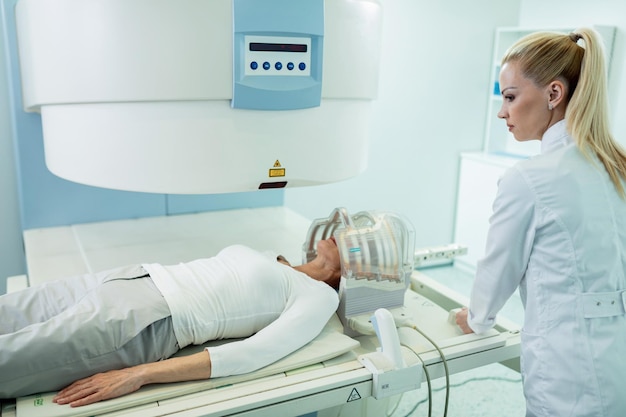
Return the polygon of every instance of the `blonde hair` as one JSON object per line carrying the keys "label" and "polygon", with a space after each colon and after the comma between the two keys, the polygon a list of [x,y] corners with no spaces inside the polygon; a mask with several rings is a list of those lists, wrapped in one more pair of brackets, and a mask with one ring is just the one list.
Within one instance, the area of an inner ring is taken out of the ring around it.
{"label": "blonde hair", "polygon": [[[626,152],[614,139],[609,129],[606,73],[603,46],[599,36],[593,29],[583,28],[569,34],[546,32],[533,33],[521,39],[508,50],[502,60],[502,64],[515,61],[519,65],[524,76],[532,81],[539,87],[543,87],[555,80],[559,80],[565,84],[567,91],[567,106],[565,116],[568,131],[575,141],[577,146],[585,156],[596,155],[607,171],[617,191],[622,198],[626,198],[626,193],[622,181],[626,181]],[[582,39],[584,47],[578,44]]]}

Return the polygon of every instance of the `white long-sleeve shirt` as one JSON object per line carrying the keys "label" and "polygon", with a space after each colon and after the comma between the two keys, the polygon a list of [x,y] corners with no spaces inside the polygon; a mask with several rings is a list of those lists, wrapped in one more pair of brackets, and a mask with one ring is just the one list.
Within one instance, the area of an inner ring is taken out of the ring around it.
{"label": "white long-sleeve shirt", "polygon": [[328,285],[278,262],[275,258],[241,245],[235,245],[226,248],[213,257],[175,265],[145,264],[145,268],[170,307],[175,335],[181,348],[190,344],[201,344],[210,340],[241,338],[247,339],[209,348],[213,378],[250,372],[267,365],[298,349],[318,335],[338,306],[338,294]]}
{"label": "white long-sleeve shirt", "polygon": [[[626,201],[620,198],[604,167],[595,158],[593,163],[584,157],[566,132],[565,120],[550,127],[542,139],[542,154],[517,164],[502,176],[493,208],[485,256],[478,264],[470,302],[469,325],[478,334],[492,327],[497,313],[519,285],[525,311],[522,335],[522,369],[529,416],[608,416],[621,415],[626,409],[626,401],[621,388],[626,367],[621,357],[626,350],[626,317],[621,306],[626,299]],[[606,317],[601,316],[605,306],[617,314]]]}

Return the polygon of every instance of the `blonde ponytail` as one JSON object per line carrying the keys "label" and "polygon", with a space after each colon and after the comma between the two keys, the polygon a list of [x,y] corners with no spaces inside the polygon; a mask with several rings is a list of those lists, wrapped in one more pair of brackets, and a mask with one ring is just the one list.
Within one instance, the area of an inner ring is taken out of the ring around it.
{"label": "blonde ponytail", "polygon": [[[583,154],[590,159],[594,154],[605,168],[618,193],[626,200],[624,185],[626,178],[626,153],[614,140],[609,128],[606,74],[603,47],[599,35],[592,29],[583,28],[569,35],[559,33],[539,32],[524,37],[511,47],[502,59],[502,64],[513,61],[519,64],[524,76],[540,87],[546,86],[554,80],[559,79],[566,84],[568,92],[568,101],[565,116],[568,131]],[[578,45],[581,40],[585,47]]]}
{"label": "blonde ponytail", "polygon": [[608,116],[608,106],[605,61],[602,44],[598,35],[592,29],[580,29],[574,34],[576,41],[580,38],[583,42],[585,51],[582,62],[578,84],[567,107],[565,116],[569,133],[575,140],[579,148],[586,155],[595,154],[607,171],[618,192],[625,199],[626,195],[622,181],[626,181],[626,153],[615,141],[610,131]]}

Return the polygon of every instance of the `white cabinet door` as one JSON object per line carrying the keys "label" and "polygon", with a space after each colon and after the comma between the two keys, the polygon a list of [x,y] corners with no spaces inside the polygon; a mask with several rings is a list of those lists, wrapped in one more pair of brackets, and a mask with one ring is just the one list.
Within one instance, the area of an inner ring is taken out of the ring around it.
{"label": "white cabinet door", "polygon": [[497,184],[499,179],[508,167],[520,160],[516,158],[509,158],[479,153],[466,153],[461,155],[461,163],[459,173],[459,186],[458,191],[454,242],[468,246],[468,254],[457,259],[456,264],[461,267],[465,267],[473,271],[476,267],[476,263],[484,254],[487,232],[492,211],[492,206],[497,190]]}

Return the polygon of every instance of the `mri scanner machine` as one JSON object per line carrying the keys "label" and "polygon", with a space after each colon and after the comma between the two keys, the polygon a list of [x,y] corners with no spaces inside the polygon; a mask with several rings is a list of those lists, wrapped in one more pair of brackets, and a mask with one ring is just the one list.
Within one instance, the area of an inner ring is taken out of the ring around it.
{"label": "mri scanner machine", "polygon": [[[382,10],[378,0],[20,0],[15,8],[25,111],[41,112],[47,166],[56,176],[99,187],[145,192],[193,194],[259,190],[329,183],[359,175],[366,167],[370,106],[377,91]],[[124,397],[74,409],[51,403],[51,392],[4,402],[0,417],[57,416],[296,416],[314,412],[319,416],[383,416],[399,394],[425,388],[425,381],[496,362],[517,368],[520,336],[514,324],[502,320],[486,335],[464,335],[449,320],[449,312],[467,303],[467,299],[442,286],[418,268],[429,262],[448,261],[465,250],[455,245],[415,251],[413,226],[398,213],[371,211],[353,213],[338,207],[327,217],[311,221],[283,207],[220,211],[29,230],[24,233],[30,285],[74,274],[98,271],[132,262],[178,262],[207,256],[232,243],[281,251],[289,260],[313,258],[317,241],[334,235],[340,251],[342,266],[339,310],[316,339],[298,351],[255,373],[196,382],[149,386]]]}

